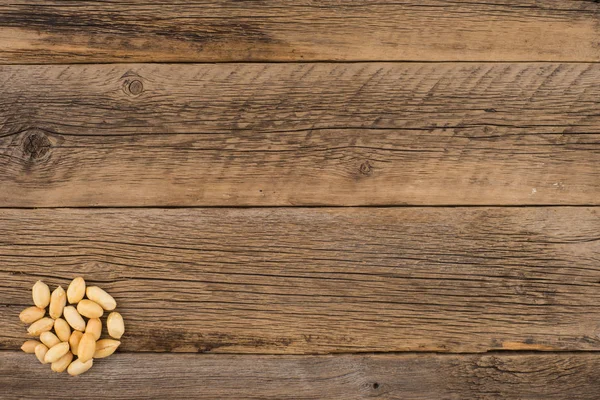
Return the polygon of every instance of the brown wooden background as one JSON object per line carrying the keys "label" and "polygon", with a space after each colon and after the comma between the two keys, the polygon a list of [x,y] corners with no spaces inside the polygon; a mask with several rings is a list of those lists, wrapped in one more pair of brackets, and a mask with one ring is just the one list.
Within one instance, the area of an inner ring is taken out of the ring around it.
{"label": "brown wooden background", "polygon": [[[432,0],[339,0],[33,1],[0,1],[0,398],[367,399],[597,399],[600,384],[600,72],[600,2],[591,0],[498,0],[491,2]],[[65,286],[77,274],[106,288],[118,301],[127,329],[120,352],[78,378],[55,374],[18,349],[27,336],[17,314],[31,303],[30,286],[38,279]]]}

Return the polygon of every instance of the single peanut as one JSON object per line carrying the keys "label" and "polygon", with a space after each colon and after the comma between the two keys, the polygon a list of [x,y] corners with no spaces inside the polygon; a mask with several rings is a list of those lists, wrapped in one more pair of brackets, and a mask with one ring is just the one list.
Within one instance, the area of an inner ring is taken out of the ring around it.
{"label": "single peanut", "polygon": [[66,294],[64,290],[60,285],[52,292],[50,301],[49,312],[50,317],[54,319],[61,317],[64,308],[66,304]]}
{"label": "single peanut", "polygon": [[25,309],[20,313],[19,318],[23,323],[30,324],[44,317],[45,313],[45,308],[40,308],[36,306],[32,306]]}
{"label": "single peanut", "polygon": [[69,339],[69,345],[70,343],[71,352],[75,355],[79,354],[78,353],[78,347],[81,339],[83,335],[83,333],[79,331],[73,331]]}
{"label": "single peanut", "polygon": [[86,327],[85,333],[91,333],[94,337],[95,340],[98,340],[100,338],[102,329],[102,324],[99,318],[92,318],[88,320]]}
{"label": "single peanut", "polygon": [[120,339],[124,333],[125,330],[124,325],[124,321],[120,313],[116,312],[111,312],[107,318],[107,326],[108,332],[110,336],[116,339]]}
{"label": "single peanut", "polygon": [[34,352],[37,358],[42,364],[46,364],[45,357],[48,351],[48,347],[43,344],[38,344],[35,348]]}
{"label": "single peanut", "polygon": [[96,286],[91,286],[86,288],[86,294],[89,299],[100,305],[103,309],[107,311],[111,311],[115,309],[117,304],[114,298],[102,289]]}
{"label": "single peanut", "polygon": [[67,368],[70,364],[73,358],[73,354],[69,351],[63,356],[58,360],[52,363],[51,366],[52,371],[60,373],[66,370]]}
{"label": "single peanut", "polygon": [[51,318],[46,317],[37,321],[30,325],[27,331],[28,331],[29,335],[34,336],[38,336],[43,332],[50,331],[52,328],[54,324],[54,320]]}
{"label": "single peanut", "polygon": [[61,343],[61,341],[55,334],[50,331],[46,331],[48,332],[42,332],[40,336],[40,341],[44,344],[50,349],[51,348],[57,344]]}
{"label": "single peanut", "polygon": [[85,299],[80,301],[77,305],[77,311],[83,316],[90,318],[99,318],[103,315],[104,311],[102,307],[98,304],[90,300]]}
{"label": "single peanut", "polygon": [[70,350],[69,343],[65,342],[60,342],[62,343],[57,344],[49,349],[45,356],[45,361],[48,363],[52,363],[57,361],[61,358]]}
{"label": "single peanut", "polygon": [[96,348],[96,341],[94,338],[93,334],[89,333],[84,333],[79,343],[77,351],[79,360],[84,363],[89,360],[93,358]]}
{"label": "single peanut", "polygon": [[22,350],[26,353],[30,354],[34,354],[35,352],[35,347],[40,344],[43,344],[36,340],[26,340],[21,347]]}
{"label": "single peanut", "polygon": [[75,307],[71,306],[66,306],[63,311],[64,316],[66,320],[73,329],[84,332],[86,325],[85,322]]}
{"label": "single peanut", "polygon": [[79,375],[85,372],[91,368],[93,364],[93,359],[88,360],[87,362],[83,362],[79,359],[77,359],[70,364],[67,370],[70,376],[75,376]]}
{"label": "single peanut", "polygon": [[69,339],[71,335],[71,329],[69,325],[65,320],[61,318],[57,318],[54,322],[54,330],[60,341],[65,342],[69,341]]}
{"label": "single peanut", "polygon": [[40,308],[44,308],[48,306],[50,302],[50,290],[48,286],[41,281],[37,281],[34,285],[32,289],[32,293],[33,301],[36,306]]}
{"label": "single peanut", "polygon": [[85,280],[81,277],[76,277],[70,284],[67,290],[67,296],[69,304],[75,304],[82,300],[85,294],[86,290],[86,285]]}
{"label": "single peanut", "polygon": [[96,347],[95,352],[93,358],[104,358],[109,356],[114,353],[121,343],[121,342],[116,340],[110,339],[103,339],[96,342]]}

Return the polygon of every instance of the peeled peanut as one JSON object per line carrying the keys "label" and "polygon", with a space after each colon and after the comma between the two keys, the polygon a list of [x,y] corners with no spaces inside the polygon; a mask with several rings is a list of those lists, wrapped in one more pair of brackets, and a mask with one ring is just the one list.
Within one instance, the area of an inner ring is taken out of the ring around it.
{"label": "peeled peanut", "polygon": [[19,318],[23,323],[30,324],[44,317],[45,313],[45,309],[34,306],[25,309],[20,313]]}
{"label": "peeled peanut", "polygon": [[21,347],[22,350],[26,353],[31,354],[35,353],[35,347],[40,344],[43,344],[36,340],[26,340]]}
{"label": "peeled peanut", "polygon": [[104,358],[109,356],[114,353],[121,343],[121,342],[116,340],[110,339],[103,339],[96,342],[96,349],[93,358]]}
{"label": "peeled peanut", "polygon": [[60,373],[66,370],[67,368],[70,364],[73,358],[73,354],[69,351],[62,357],[58,360],[52,363],[51,366],[52,371]]}
{"label": "peeled peanut", "polygon": [[100,318],[103,314],[104,310],[100,305],[90,300],[84,299],[79,302],[77,306],[77,311],[83,316],[90,318]]}
{"label": "peeled peanut", "polygon": [[43,344],[40,344],[36,346],[34,351],[37,358],[42,364],[46,364],[45,357],[48,351],[48,347]]}
{"label": "peeled peanut", "polygon": [[34,285],[32,289],[32,293],[33,301],[36,306],[40,308],[44,308],[48,306],[50,302],[50,290],[48,286],[41,281],[37,281]]}
{"label": "peeled peanut", "polygon": [[38,336],[43,332],[50,331],[52,328],[54,324],[54,320],[51,318],[46,317],[37,321],[30,325],[27,331],[28,331],[29,335],[34,336]]}
{"label": "peeled peanut", "polygon": [[124,333],[125,330],[124,325],[124,321],[120,313],[116,312],[113,312],[108,315],[107,320],[107,326],[108,332],[110,336],[116,339],[120,339]]}
{"label": "peeled peanut", "polygon": [[84,332],[86,325],[85,322],[75,307],[71,306],[66,306],[63,311],[65,319],[73,329]]}
{"label": "peeled peanut", "polygon": [[49,312],[50,317],[54,319],[59,318],[62,314],[64,308],[66,304],[66,294],[63,288],[59,286],[52,292],[50,301]]}
{"label": "peeled peanut", "polygon": [[83,362],[79,359],[77,359],[70,364],[67,370],[70,375],[75,376],[79,375],[85,372],[91,368],[93,364],[93,359],[88,360],[87,362]]}
{"label": "peeled peanut", "polygon": [[79,343],[77,351],[79,360],[84,363],[89,360],[93,358],[96,348],[96,341],[94,338],[93,334],[89,333],[84,333]]}
{"label": "peeled peanut", "polygon": [[50,349],[51,348],[57,344],[61,343],[61,340],[53,333],[49,331],[45,332],[42,332],[40,336],[40,341],[44,344]]}
{"label": "peeled peanut", "polygon": [[57,318],[54,322],[54,330],[60,341],[65,342],[69,341],[69,339],[71,335],[71,329],[69,325],[65,320],[61,318]]}
{"label": "peeled peanut", "polygon": [[85,280],[81,277],[77,277],[71,282],[67,290],[67,296],[69,304],[75,304],[82,300],[85,294],[86,289],[86,285]]}
{"label": "peeled peanut", "polygon": [[70,350],[69,343],[65,342],[60,342],[62,343],[57,344],[49,349],[45,356],[46,363],[52,363],[57,361],[61,358]]}
{"label": "peeled peanut", "polygon": [[85,333],[91,333],[94,337],[95,340],[98,340],[100,338],[102,329],[102,325],[101,321],[97,318],[91,318],[90,320],[89,318],[86,328]]}
{"label": "peeled peanut", "polygon": [[[100,339],[102,332],[102,323],[100,319],[105,311],[115,310],[117,304],[114,298],[98,286],[87,286],[83,277],[76,277],[65,291],[60,285],[50,294],[50,287],[41,281],[36,282],[32,289],[32,295],[35,305],[22,311],[19,316],[22,322],[31,324],[28,329],[29,335],[40,336],[41,343],[36,340],[27,340],[20,348],[27,353],[34,353],[40,362],[44,364],[51,363],[51,369],[56,372],[66,371],[73,376],[84,373],[92,367],[94,358],[104,358],[114,353],[121,344],[119,340],[125,332],[124,321],[120,313],[111,312],[106,320],[108,332],[114,339]],[[45,317],[46,309],[49,305],[49,317]],[[89,318],[87,324],[83,317]],[[73,305],[66,306],[67,301]],[[73,361],[75,354],[77,359]]]}
{"label": "peeled peanut", "polygon": [[116,302],[113,297],[106,292],[102,289],[96,286],[91,286],[86,288],[86,294],[88,298],[101,306],[104,310],[111,311],[116,308]]}
{"label": "peeled peanut", "polygon": [[75,355],[79,354],[78,353],[78,347],[81,339],[83,335],[83,333],[79,331],[74,331],[71,335],[69,339],[69,345],[70,343],[71,352]]}

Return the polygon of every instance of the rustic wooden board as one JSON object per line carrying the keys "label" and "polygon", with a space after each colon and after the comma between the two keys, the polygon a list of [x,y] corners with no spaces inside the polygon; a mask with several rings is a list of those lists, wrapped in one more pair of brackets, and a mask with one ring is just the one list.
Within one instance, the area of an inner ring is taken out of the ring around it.
{"label": "rustic wooden board", "polygon": [[52,373],[48,366],[39,364],[33,355],[0,351],[0,386],[4,392],[3,399],[38,399],[50,396],[54,399],[146,399],[150,398],[239,399],[342,399],[346,400],[375,398],[382,399],[563,399],[567,398],[596,400],[598,397],[600,354],[558,354],[536,355],[529,354],[459,355],[414,355],[274,356],[192,355],[174,354],[116,354],[107,359],[97,360],[89,372],[74,379],[65,374]]}
{"label": "rustic wooden board", "polygon": [[494,205],[545,204],[600,205],[600,64],[365,63],[343,64],[315,64],[123,65],[0,66],[0,173],[3,177],[0,207],[104,206],[395,205]]}
{"label": "rustic wooden board", "polygon": [[70,63],[74,62],[239,61],[349,60],[498,61],[600,61],[600,54],[598,13],[600,4],[592,0],[499,0],[492,2],[478,2],[466,0],[372,0],[363,2],[330,0],[286,0],[245,1],[203,0],[149,1],[136,0],[67,2],[59,0],[47,0],[42,4],[35,0],[1,0],[0,5],[0,63]]}
{"label": "rustic wooden board", "polygon": [[79,273],[114,294],[128,326],[123,343],[123,351],[152,351],[246,353],[301,353],[403,351],[478,352],[492,349],[553,350],[600,350],[599,208],[544,207],[540,208],[365,208],[187,209],[84,209],[0,210],[0,321],[0,349],[18,349],[25,337],[25,327],[18,322],[18,313],[30,303],[30,286],[39,278],[53,284],[66,284]]}

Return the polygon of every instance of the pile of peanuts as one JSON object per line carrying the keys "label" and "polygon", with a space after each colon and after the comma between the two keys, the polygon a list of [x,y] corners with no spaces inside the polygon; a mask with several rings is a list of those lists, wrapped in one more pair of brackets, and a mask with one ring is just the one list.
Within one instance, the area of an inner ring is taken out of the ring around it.
{"label": "pile of peanuts", "polygon": [[[67,370],[70,375],[74,376],[84,373],[92,367],[94,359],[107,357],[113,353],[121,343],[118,339],[124,334],[124,320],[119,312],[110,312],[106,322],[108,333],[113,339],[100,339],[102,331],[102,323],[100,319],[105,311],[113,311],[116,307],[116,302],[113,297],[97,286],[88,286],[82,277],[77,277],[70,284],[66,292],[60,285],[51,294],[49,286],[41,281],[36,282],[32,290],[33,301],[35,305],[22,311],[19,317],[22,322],[29,324],[28,332],[30,336],[39,337],[40,341],[28,339],[21,348],[25,353],[34,353],[42,364],[51,364],[52,371],[61,372]],[[45,317],[48,306],[49,317]],[[87,324],[83,317],[89,318]],[[74,356],[79,357],[73,361]]]}

